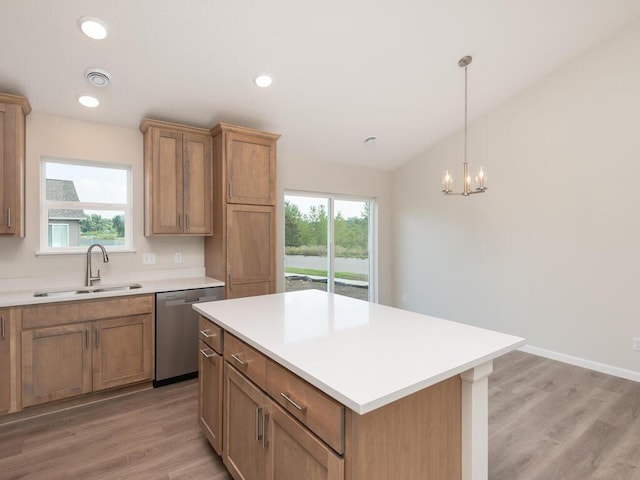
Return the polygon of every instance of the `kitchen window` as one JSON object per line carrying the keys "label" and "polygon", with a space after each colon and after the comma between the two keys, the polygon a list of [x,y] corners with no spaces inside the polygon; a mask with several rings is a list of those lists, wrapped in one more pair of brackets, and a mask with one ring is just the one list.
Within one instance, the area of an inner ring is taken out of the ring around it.
{"label": "kitchen window", "polygon": [[377,257],[375,241],[376,237],[376,204],[374,199],[310,193],[287,192],[285,198],[285,291],[291,291],[307,289],[317,289],[371,301],[377,301],[376,272]]}
{"label": "kitchen window", "polygon": [[96,243],[102,244],[110,251],[129,251],[133,250],[132,237],[131,168],[127,166],[97,162],[47,158],[43,158],[41,168],[41,229],[40,254],[53,253],[84,253],[89,245]]}

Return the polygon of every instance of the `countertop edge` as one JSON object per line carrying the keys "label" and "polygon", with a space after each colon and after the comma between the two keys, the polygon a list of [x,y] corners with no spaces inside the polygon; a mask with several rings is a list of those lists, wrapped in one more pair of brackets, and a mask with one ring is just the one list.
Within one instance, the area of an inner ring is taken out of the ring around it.
{"label": "countertop edge", "polygon": [[254,348],[269,358],[292,372],[359,415],[364,415],[386,405],[443,381],[503,355],[522,346],[526,343],[524,338],[506,334],[500,334],[514,338],[513,342],[505,346],[471,361],[441,372],[435,375],[386,395],[365,403],[360,403],[327,385],[277,354],[232,327],[203,310],[197,303],[192,307],[201,315]]}

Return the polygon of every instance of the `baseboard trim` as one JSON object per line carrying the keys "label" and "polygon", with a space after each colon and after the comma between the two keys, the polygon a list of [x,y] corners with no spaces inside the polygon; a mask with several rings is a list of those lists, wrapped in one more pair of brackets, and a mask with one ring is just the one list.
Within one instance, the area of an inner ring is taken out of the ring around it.
{"label": "baseboard trim", "polygon": [[573,356],[564,354],[529,345],[526,345],[518,349],[524,352],[558,361],[580,367],[592,370],[637,382],[640,382],[640,372],[625,369]]}

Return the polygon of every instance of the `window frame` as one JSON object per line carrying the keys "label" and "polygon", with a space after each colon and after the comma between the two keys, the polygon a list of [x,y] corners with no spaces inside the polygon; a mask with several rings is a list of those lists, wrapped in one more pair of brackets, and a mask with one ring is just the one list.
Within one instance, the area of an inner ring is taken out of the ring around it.
{"label": "window frame", "polygon": [[[327,243],[328,269],[327,276],[328,292],[334,293],[335,285],[335,247],[334,224],[334,204],[336,200],[367,202],[370,204],[368,234],[369,264],[369,284],[368,288],[369,292],[369,302],[378,303],[378,205],[377,198],[365,196],[296,190],[285,189],[282,202],[283,214],[286,197],[290,195],[324,199],[328,200],[327,213],[327,220],[332,219],[327,224]],[[283,220],[283,243],[282,248],[283,260],[285,256],[286,239]]]}
{"label": "window frame", "polygon": [[[125,222],[125,244],[120,246],[104,245],[108,252],[135,252],[133,240],[133,191],[132,187],[133,181],[133,170],[131,165],[90,160],[73,159],[48,156],[41,156],[40,168],[40,245],[36,255],[81,254],[86,254],[87,246],[59,248],[48,247],[49,209],[96,210],[116,211],[124,212]],[[46,200],[46,163],[55,163],[87,167],[106,168],[127,171],[127,204],[115,203]]]}

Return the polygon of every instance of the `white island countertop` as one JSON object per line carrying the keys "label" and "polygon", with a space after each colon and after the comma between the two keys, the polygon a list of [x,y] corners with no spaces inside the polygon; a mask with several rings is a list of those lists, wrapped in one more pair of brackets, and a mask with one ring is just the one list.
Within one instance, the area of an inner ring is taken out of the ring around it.
{"label": "white island countertop", "polygon": [[301,377],[358,414],[363,414],[492,360],[525,344],[522,338],[394,308],[315,290],[302,291],[196,304],[193,308],[201,314]]}

